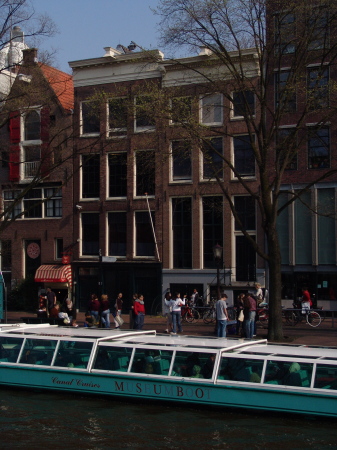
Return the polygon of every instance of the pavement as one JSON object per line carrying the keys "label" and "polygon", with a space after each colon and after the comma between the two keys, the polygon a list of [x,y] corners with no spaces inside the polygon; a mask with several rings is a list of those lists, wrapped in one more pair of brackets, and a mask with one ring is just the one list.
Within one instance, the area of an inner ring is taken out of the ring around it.
{"label": "pavement", "polygon": [[[314,328],[310,326],[304,321],[295,326],[291,326],[284,324],[284,340],[281,342],[299,345],[309,345],[320,346],[337,347],[337,319],[334,320],[330,317],[326,317],[318,327]],[[215,324],[205,324],[201,319],[193,323],[183,323],[183,334],[193,336],[214,336]],[[146,315],[143,330],[155,330],[159,333],[165,333],[166,321],[165,317]],[[16,323],[23,322],[22,318],[27,317],[36,317],[36,312],[16,311],[7,311],[7,323]],[[258,328],[256,339],[267,338],[267,329],[262,328]],[[79,326],[83,326],[84,322],[84,311],[77,313],[77,322]],[[125,323],[122,328],[129,329],[129,314],[123,314],[122,317]],[[229,328],[227,332],[228,337],[237,337],[230,331],[236,331]],[[111,317],[111,322],[113,327],[113,322]]]}

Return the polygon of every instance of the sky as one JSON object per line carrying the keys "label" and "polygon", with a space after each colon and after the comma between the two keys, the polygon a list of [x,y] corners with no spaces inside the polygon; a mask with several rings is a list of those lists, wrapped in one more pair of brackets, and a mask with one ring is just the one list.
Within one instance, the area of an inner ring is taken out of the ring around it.
{"label": "sky", "polygon": [[70,61],[100,57],[104,55],[104,47],[115,47],[119,44],[127,46],[133,41],[143,48],[150,49],[158,48],[158,27],[159,17],[154,15],[150,9],[157,6],[159,0],[31,0],[37,13],[42,14],[47,13],[57,26],[59,33],[51,38],[44,38],[39,48],[52,48],[56,50],[53,65],[63,71],[72,73],[68,63]]}

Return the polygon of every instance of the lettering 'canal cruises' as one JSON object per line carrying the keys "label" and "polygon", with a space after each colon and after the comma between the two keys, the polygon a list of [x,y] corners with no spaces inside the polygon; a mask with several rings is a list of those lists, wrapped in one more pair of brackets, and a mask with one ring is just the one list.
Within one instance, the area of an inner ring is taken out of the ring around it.
{"label": "lettering 'canal cruises'", "polygon": [[138,331],[61,327],[46,325],[0,325],[0,384],[6,386],[56,390],[134,398],[155,399],[188,403],[307,414],[337,417],[337,349],[301,346],[268,344],[266,340],[254,341],[236,339],[157,335],[155,331]]}

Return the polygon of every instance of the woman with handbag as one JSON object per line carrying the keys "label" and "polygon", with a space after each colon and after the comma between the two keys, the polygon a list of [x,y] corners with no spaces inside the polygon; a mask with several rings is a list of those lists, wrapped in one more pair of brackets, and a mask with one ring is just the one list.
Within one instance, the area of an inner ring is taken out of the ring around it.
{"label": "woman with handbag", "polygon": [[237,318],[236,329],[236,333],[237,335],[242,337],[244,334],[243,326],[244,318],[244,300],[245,294],[241,293],[242,294],[239,294],[236,300],[236,310]]}

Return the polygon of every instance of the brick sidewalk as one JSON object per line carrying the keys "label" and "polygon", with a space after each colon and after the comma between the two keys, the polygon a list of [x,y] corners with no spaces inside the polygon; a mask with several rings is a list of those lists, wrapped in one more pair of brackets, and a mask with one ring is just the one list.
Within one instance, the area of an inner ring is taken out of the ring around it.
{"label": "brick sidewalk", "polygon": [[[289,326],[284,326],[284,342],[289,343],[303,345],[332,346],[337,347],[337,324],[332,325],[331,318],[327,318],[316,328],[312,328],[304,322],[293,327]],[[201,319],[196,323],[183,323],[184,335],[210,336],[214,336],[214,324],[205,324]],[[165,318],[158,316],[148,316],[145,317],[144,330],[155,330],[159,333],[165,333],[166,323]],[[19,311],[7,311],[7,323],[13,323],[22,322],[21,317],[36,317],[36,313]],[[267,338],[267,330],[259,328],[257,330],[257,338]],[[84,313],[80,311],[77,315],[77,323],[82,327],[84,323]],[[123,328],[128,329],[129,323],[129,315],[123,314],[124,323]],[[111,320],[112,326],[114,321]]]}

